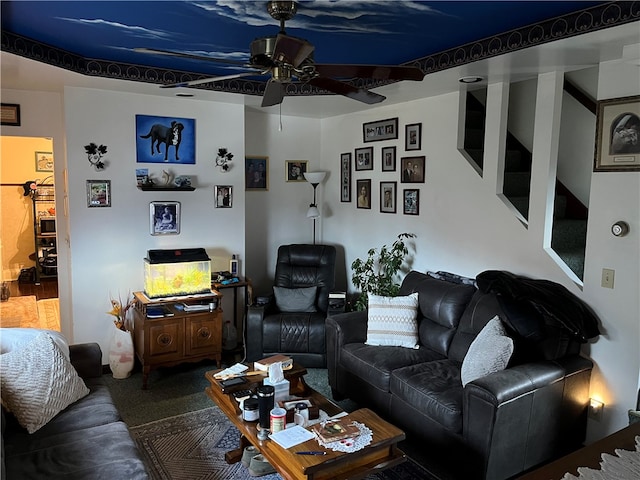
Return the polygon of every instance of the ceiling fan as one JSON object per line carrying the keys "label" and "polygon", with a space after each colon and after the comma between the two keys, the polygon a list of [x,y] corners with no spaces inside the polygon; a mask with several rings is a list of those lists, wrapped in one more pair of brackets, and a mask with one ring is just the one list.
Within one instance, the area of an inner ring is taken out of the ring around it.
{"label": "ceiling fan", "polygon": [[398,81],[403,80],[421,81],[425,74],[417,67],[408,66],[316,64],[313,59],[314,46],[306,40],[288,35],[285,31],[285,21],[294,17],[297,11],[297,1],[272,0],[267,3],[267,10],[271,17],[280,22],[280,31],[277,35],[257,38],[250,45],[250,59],[248,63],[226,59],[221,59],[152,48],[137,48],[138,52],[166,55],[242,66],[249,71],[230,75],[213,77],[161,86],[161,88],[169,88],[186,87],[250,76],[270,74],[262,99],[262,108],[282,103],[285,95],[285,85],[295,80],[310,84],[323,90],[342,95],[367,104],[375,104],[383,101],[386,97],[342,80],[361,78]]}

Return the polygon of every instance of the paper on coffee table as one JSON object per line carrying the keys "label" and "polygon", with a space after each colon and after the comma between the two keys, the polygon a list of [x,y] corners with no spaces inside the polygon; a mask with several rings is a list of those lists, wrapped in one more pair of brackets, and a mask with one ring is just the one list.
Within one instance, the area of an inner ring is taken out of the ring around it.
{"label": "paper on coffee table", "polygon": [[270,439],[276,442],[282,447],[286,449],[304,442],[311,439],[315,438],[314,434],[299,425],[295,425],[270,435]]}

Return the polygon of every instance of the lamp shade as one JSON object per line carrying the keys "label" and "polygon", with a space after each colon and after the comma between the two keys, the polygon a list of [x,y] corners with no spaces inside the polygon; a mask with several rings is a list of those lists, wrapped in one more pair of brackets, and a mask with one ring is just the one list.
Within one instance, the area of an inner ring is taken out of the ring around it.
{"label": "lamp shade", "polygon": [[307,181],[312,184],[317,184],[321,183],[324,179],[326,175],[326,172],[306,172],[305,171],[304,176]]}
{"label": "lamp shade", "polygon": [[307,213],[307,218],[318,218],[320,217],[320,213],[316,205],[311,205],[308,210]]}

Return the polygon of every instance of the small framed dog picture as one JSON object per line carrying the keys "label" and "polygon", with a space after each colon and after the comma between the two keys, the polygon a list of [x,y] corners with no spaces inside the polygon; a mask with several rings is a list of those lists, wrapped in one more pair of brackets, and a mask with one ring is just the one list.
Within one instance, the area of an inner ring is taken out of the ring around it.
{"label": "small framed dog picture", "polygon": [[175,117],[166,117],[142,115],[136,115],[136,153],[137,163],[187,164],[195,164],[195,120]]}

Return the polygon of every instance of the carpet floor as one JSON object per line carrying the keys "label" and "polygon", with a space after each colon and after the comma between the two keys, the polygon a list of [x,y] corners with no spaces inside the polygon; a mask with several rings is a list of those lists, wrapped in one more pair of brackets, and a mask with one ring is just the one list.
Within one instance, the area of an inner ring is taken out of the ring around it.
{"label": "carpet floor", "polygon": [[[245,467],[240,463],[230,465],[225,462],[224,453],[239,446],[239,432],[216,406],[160,420],[130,428],[132,435],[142,453],[153,480],[190,480],[194,479],[207,480],[248,480],[252,478]],[[434,478],[416,462],[408,461],[389,469],[369,475],[365,480],[430,480]],[[270,474],[260,477],[266,480],[281,480],[281,476],[277,474]]]}

